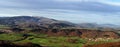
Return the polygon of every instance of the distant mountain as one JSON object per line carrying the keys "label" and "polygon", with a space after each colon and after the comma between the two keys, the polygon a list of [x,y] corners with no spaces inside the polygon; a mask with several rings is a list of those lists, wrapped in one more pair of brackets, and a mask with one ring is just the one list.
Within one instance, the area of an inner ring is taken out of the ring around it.
{"label": "distant mountain", "polygon": [[93,29],[106,30],[119,30],[120,28],[120,26],[119,25],[109,24],[102,24],[90,23],[81,23],[77,25],[80,26],[78,27],[89,29]]}
{"label": "distant mountain", "polygon": [[72,27],[76,28],[80,28],[93,29],[106,30],[119,30],[120,28],[120,26],[111,24],[103,24],[89,23],[83,23],[77,24],[66,21],[57,20],[43,17],[38,17],[24,16],[18,16],[14,17],[0,17],[0,25],[7,25],[13,27],[27,28],[44,28],[48,29],[55,28],[74,28]]}
{"label": "distant mountain", "polygon": [[39,27],[46,28],[55,28],[68,27],[74,27],[75,25],[75,24],[65,21],[63,21],[52,19],[47,18],[43,17],[37,17],[23,16],[18,16],[16,17],[0,17],[0,24],[3,25],[8,25],[13,27],[17,27],[28,28],[41,28]]}
{"label": "distant mountain", "polygon": [[101,26],[108,27],[116,28],[120,28],[120,25],[108,24],[101,24]]}
{"label": "distant mountain", "polygon": [[95,28],[99,26],[98,24],[92,23],[79,23],[81,24],[77,24],[82,28]]}

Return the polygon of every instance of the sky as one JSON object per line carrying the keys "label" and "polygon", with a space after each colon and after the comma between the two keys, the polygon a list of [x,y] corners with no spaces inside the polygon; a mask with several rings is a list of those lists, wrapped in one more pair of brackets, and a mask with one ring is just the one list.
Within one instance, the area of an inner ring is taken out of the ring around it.
{"label": "sky", "polygon": [[63,20],[68,21],[75,23],[91,23],[106,24],[111,24],[120,25],[119,22],[120,24],[120,0],[0,0],[0,17],[4,17],[19,16],[37,16],[51,18],[59,20]]}

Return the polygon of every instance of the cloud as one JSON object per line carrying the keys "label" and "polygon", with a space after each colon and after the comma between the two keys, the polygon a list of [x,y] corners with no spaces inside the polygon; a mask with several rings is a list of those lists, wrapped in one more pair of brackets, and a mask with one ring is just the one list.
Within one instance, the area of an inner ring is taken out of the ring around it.
{"label": "cloud", "polygon": [[81,0],[54,0],[57,1],[83,1]]}
{"label": "cloud", "polygon": [[[97,2],[89,2],[91,1],[95,1],[93,0],[63,0],[64,1],[70,1],[72,2],[63,3],[65,2],[57,2],[54,0],[41,0],[43,1],[37,0],[32,1],[34,0],[12,0],[10,1],[6,0],[2,0],[1,4],[2,2],[2,5],[0,5],[1,6],[4,8],[12,8],[27,9],[31,9],[29,10],[34,9],[34,10],[47,9],[62,9],[71,10],[84,11],[88,11],[103,12],[119,12],[120,11],[119,7],[120,9],[120,6],[116,6],[103,3]],[[87,1],[85,2],[78,2],[79,1]],[[77,2],[73,2],[74,1],[75,1]],[[58,1],[60,1],[58,0],[56,0]],[[63,1],[61,0],[60,0],[61,1]]]}
{"label": "cloud", "polygon": [[[13,16],[18,15],[28,15],[41,16],[45,17],[52,18],[60,20],[65,20],[70,21],[75,23],[88,22],[104,23],[106,23],[119,24],[120,22],[119,20],[120,16],[119,17],[120,10],[120,6],[112,5],[112,3],[106,3],[109,1],[97,0],[1,0],[0,3],[0,16],[7,15],[7,16],[11,15],[9,16],[15,15]],[[115,20],[117,21],[114,21]]]}
{"label": "cloud", "polygon": [[54,1],[65,2],[96,2],[100,0],[95,1],[97,0],[56,0]]}

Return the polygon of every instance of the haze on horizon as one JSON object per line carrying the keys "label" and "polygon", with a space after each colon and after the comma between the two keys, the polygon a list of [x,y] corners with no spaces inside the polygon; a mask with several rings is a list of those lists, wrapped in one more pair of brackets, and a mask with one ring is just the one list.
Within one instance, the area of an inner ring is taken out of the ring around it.
{"label": "haze on horizon", "polygon": [[0,0],[0,17],[5,17],[16,16],[20,16],[24,15],[29,16],[38,16],[51,18],[61,20],[69,21],[75,23],[92,23],[107,24],[113,24],[120,25],[119,22],[120,24],[120,0]]}

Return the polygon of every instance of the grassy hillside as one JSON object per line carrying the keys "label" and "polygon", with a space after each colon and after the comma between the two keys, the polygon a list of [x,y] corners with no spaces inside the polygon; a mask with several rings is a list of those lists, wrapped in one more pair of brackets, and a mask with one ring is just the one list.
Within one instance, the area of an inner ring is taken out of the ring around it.
{"label": "grassy hillside", "polygon": [[11,33],[7,34],[0,34],[0,40],[4,40],[11,41],[16,44],[30,42],[44,46],[53,47],[81,47],[86,44],[93,45],[94,44],[98,44],[110,42],[116,42],[120,41],[120,39],[113,39],[107,40],[103,39],[105,40],[95,41],[91,41],[88,39],[84,39],[77,37],[50,37],[44,34],[42,34],[36,33],[38,34],[34,33],[29,33],[25,34],[21,33]]}
{"label": "grassy hillside", "polygon": [[10,27],[6,25],[0,25],[0,29],[9,29]]}

